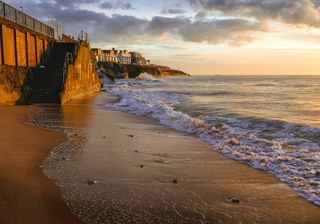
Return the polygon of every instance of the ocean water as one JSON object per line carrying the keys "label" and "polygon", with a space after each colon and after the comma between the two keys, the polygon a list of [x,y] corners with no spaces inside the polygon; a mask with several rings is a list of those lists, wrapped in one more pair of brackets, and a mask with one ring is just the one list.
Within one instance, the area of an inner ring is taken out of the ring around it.
{"label": "ocean water", "polygon": [[220,152],[231,158],[242,162],[252,167],[272,173],[279,179],[289,185],[303,197],[316,205],[320,205],[320,77],[296,76],[223,76],[181,77],[163,80],[159,80],[144,76],[139,80],[118,81],[115,85],[108,86],[108,91],[113,95],[119,97],[119,101],[111,106],[119,110],[142,116],[148,116],[157,120],[162,124],[177,130],[194,134],[211,145],[213,150]]}

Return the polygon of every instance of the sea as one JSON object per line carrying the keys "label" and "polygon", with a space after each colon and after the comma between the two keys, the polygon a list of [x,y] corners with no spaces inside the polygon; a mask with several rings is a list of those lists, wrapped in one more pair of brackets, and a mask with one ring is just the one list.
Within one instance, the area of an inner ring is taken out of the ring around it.
{"label": "sea", "polygon": [[106,106],[141,116],[147,116],[156,120],[162,124],[176,130],[193,134],[210,145],[213,150],[223,154],[230,158],[246,164],[254,168],[269,172],[294,189],[298,194],[316,205],[320,205],[320,76],[202,76],[180,77],[165,79],[156,79],[145,73],[140,75],[138,79],[124,80],[117,80],[114,85],[108,85],[107,90],[113,95],[119,97],[119,101],[111,105]]}

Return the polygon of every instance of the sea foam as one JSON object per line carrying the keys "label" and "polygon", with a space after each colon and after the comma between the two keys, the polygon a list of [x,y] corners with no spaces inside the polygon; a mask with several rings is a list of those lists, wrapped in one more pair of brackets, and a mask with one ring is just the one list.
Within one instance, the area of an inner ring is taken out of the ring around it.
{"label": "sea foam", "polygon": [[264,170],[273,174],[282,181],[288,184],[296,190],[299,194],[315,204],[320,205],[320,148],[318,144],[311,140],[319,136],[320,130],[316,128],[301,126],[283,122],[263,120],[237,119],[239,118],[203,116],[195,118],[174,108],[182,101],[178,95],[157,91],[147,91],[140,89],[141,85],[145,85],[156,80],[144,79],[144,81],[139,81],[135,80],[127,82],[119,82],[109,90],[112,95],[120,97],[120,101],[112,105],[114,108],[142,116],[148,116],[158,120],[162,124],[177,130],[195,134],[200,138],[212,145],[212,149],[222,153],[233,159],[243,162],[255,168]]}

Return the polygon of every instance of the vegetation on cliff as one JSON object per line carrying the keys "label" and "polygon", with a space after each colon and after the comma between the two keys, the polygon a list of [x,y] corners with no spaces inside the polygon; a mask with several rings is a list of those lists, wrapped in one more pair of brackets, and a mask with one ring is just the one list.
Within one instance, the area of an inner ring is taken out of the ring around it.
{"label": "vegetation on cliff", "polygon": [[99,62],[99,67],[104,70],[106,74],[113,76],[117,79],[126,78],[136,78],[142,73],[147,73],[157,78],[164,78],[176,76],[188,76],[190,75],[182,71],[171,69],[172,68],[166,66],[150,65],[130,65],[122,64],[111,62]]}

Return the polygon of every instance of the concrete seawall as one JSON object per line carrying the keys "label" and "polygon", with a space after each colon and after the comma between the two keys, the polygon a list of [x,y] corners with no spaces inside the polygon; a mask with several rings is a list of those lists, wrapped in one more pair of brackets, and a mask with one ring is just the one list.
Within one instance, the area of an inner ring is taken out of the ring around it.
{"label": "concrete seawall", "polygon": [[99,92],[101,86],[97,70],[95,64],[95,59],[93,54],[88,44],[84,43],[79,46],[78,53],[75,58],[74,64],[69,65],[67,74],[63,90],[61,94],[61,103],[66,103],[72,99],[76,99],[83,98],[84,96],[93,94]]}
{"label": "concrete seawall", "polygon": [[[57,92],[55,103],[65,103],[74,98],[78,98],[96,92],[100,90],[100,83],[95,64],[95,59],[92,54],[87,36],[85,41],[79,36],[78,40],[72,39],[63,34],[63,38],[59,41],[55,39],[55,32],[53,28],[0,1],[0,104],[20,104],[33,102],[40,103],[47,103],[56,97],[53,93]],[[55,53],[59,57],[53,56],[54,46],[58,43],[67,47],[68,43],[73,43],[78,47],[76,51],[64,51],[57,49]],[[72,63],[66,63],[65,56],[72,54]],[[66,77],[61,85],[62,77]],[[58,61],[53,59],[58,57]],[[80,34],[84,33],[82,30]],[[62,63],[55,63],[61,61]]]}
{"label": "concrete seawall", "polygon": [[34,68],[46,63],[50,52],[50,44],[54,41],[52,33],[53,29],[34,19],[21,13],[17,13],[18,11],[0,1],[0,7],[7,7],[6,10],[11,13],[7,15],[2,10],[0,13],[0,104],[13,104],[20,103],[26,100],[26,96],[29,92],[30,84],[27,78],[28,73]]}

